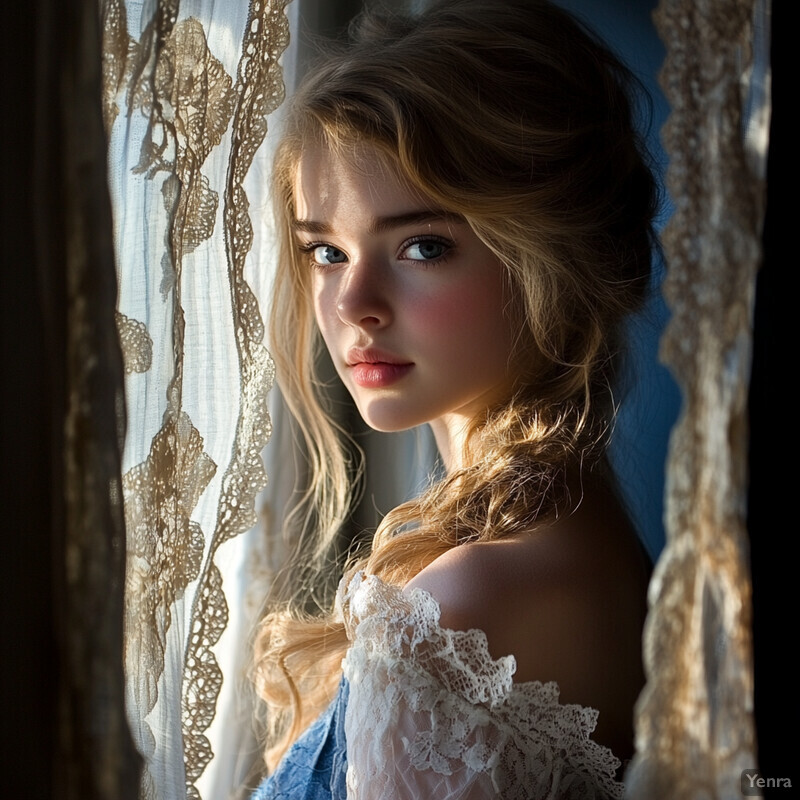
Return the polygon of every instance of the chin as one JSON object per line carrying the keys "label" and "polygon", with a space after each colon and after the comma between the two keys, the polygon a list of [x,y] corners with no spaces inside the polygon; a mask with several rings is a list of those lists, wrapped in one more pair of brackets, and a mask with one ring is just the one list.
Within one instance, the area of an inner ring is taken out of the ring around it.
{"label": "chin", "polygon": [[407,423],[397,420],[376,419],[362,415],[362,418],[368,427],[375,431],[383,433],[396,433],[411,429],[422,423]]}
{"label": "chin", "polygon": [[367,426],[376,431],[386,433],[392,433],[405,431],[426,423],[427,419],[413,414],[409,414],[407,410],[402,410],[388,407],[390,404],[380,400],[376,400],[368,403],[366,407],[357,404],[360,415]]}

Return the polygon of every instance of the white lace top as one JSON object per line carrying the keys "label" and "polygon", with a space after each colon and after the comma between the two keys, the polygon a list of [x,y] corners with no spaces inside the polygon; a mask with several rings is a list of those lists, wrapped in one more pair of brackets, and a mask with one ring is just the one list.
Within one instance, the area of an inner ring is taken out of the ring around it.
{"label": "white lace top", "polygon": [[623,785],[614,779],[620,762],[611,751],[589,738],[599,716],[594,709],[559,703],[557,683],[512,683],[516,665],[513,656],[492,660],[485,635],[480,629],[463,632],[441,628],[439,606],[430,594],[416,588],[407,596],[399,589],[360,572],[339,588],[339,601],[351,643],[342,666],[351,688],[345,718],[348,799],[364,800],[418,800],[422,798],[474,800],[485,798],[582,800],[623,797]]}

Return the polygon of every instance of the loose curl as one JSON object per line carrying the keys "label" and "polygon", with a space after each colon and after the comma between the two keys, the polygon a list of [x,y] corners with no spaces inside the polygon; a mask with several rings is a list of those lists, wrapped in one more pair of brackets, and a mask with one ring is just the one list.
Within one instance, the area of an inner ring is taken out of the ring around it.
{"label": "loose curl", "polygon": [[[467,542],[495,540],[545,524],[572,508],[565,476],[570,465],[601,465],[613,416],[623,321],[643,303],[649,282],[657,190],[633,119],[639,84],[604,44],[567,13],[543,0],[443,0],[416,17],[370,12],[360,17],[347,47],[326,56],[290,101],[274,163],[273,190],[281,240],[280,259],[271,312],[271,342],[280,386],[304,436],[313,480],[295,513],[317,530],[316,563],[321,565],[350,509],[354,469],[344,434],[326,415],[314,369],[321,340],[313,316],[307,264],[299,257],[292,233],[294,179],[304,146],[323,146],[356,166],[364,143],[378,150],[397,175],[436,206],[460,215],[505,265],[515,301],[525,321],[516,346],[529,368],[518,373],[512,397],[472,422],[464,465],[385,516],[368,551],[351,565],[401,586],[448,549]],[[269,707],[270,734],[267,761],[270,768],[333,696],[348,638],[329,608],[313,614],[284,604],[265,616],[256,641],[256,682]]]}

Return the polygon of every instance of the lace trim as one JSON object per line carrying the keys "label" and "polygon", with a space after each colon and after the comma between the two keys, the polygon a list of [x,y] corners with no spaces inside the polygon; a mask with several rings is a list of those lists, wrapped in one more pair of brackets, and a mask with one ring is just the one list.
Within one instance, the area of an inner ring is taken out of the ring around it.
{"label": "lace trim", "polygon": [[223,209],[236,346],[241,377],[241,410],[231,459],[223,479],[218,505],[217,523],[192,613],[193,629],[186,656],[183,685],[183,727],[188,799],[199,800],[200,796],[195,784],[213,755],[206,732],[213,719],[223,677],[212,650],[227,625],[227,607],[221,575],[213,560],[220,545],[256,524],[254,503],[256,492],[267,482],[261,452],[271,435],[272,427],[265,399],[274,379],[274,364],[263,342],[264,327],[256,298],[245,277],[245,264],[254,240],[244,182],[255,155],[267,134],[267,118],[284,99],[284,87],[279,59],[289,42],[289,23],[284,11],[288,0],[252,0],[235,85],[227,92],[227,76],[221,68],[218,74],[219,82],[226,81],[220,92],[208,95],[220,101],[209,105],[218,112],[209,116],[202,134],[204,146],[215,147],[228,124],[229,115],[233,131]]}
{"label": "lace trim", "polygon": [[348,634],[352,644],[343,664],[353,692],[347,714],[357,715],[359,728],[370,731],[370,736],[391,735],[400,707],[414,715],[414,727],[405,745],[411,765],[418,770],[432,770],[441,775],[453,775],[465,768],[474,773],[485,773],[503,797],[554,796],[576,798],[603,797],[622,798],[624,786],[614,778],[621,762],[611,751],[589,738],[599,718],[596,709],[559,703],[559,686],[554,682],[512,682],[517,663],[512,655],[493,660],[489,652],[487,637],[482,630],[456,631],[440,627],[440,607],[430,593],[417,589],[406,595],[398,588],[360,572],[340,586],[339,597]]}

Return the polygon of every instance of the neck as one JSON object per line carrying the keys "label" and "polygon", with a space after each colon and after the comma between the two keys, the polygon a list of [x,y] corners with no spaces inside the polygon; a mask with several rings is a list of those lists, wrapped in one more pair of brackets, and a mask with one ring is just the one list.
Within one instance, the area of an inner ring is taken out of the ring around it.
{"label": "neck", "polygon": [[467,435],[469,427],[469,421],[466,417],[456,414],[451,414],[439,418],[429,423],[446,471],[450,473],[464,466],[465,462]]}

